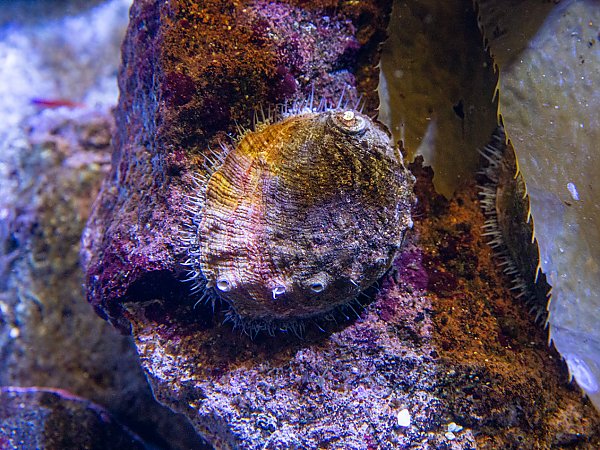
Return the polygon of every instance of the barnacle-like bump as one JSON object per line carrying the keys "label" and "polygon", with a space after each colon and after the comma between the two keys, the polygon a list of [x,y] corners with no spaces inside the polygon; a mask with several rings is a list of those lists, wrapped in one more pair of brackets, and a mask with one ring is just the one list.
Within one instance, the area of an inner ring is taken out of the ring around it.
{"label": "barnacle-like bump", "polygon": [[329,279],[330,277],[324,272],[320,272],[305,282],[305,287],[310,293],[319,294],[325,290],[330,281]]}
{"label": "barnacle-like bump", "polygon": [[278,296],[285,294],[286,290],[286,287],[281,285],[277,285],[279,286],[275,286],[272,290],[273,299],[277,299]]}
{"label": "barnacle-like bump", "polygon": [[231,307],[229,315],[240,324],[258,329],[284,328],[303,319],[329,313],[332,309],[353,301],[359,293],[377,280],[390,266],[412,221],[410,211],[414,198],[412,191],[414,178],[404,167],[401,154],[391,145],[386,129],[354,109],[330,109],[292,108],[276,118],[270,117],[250,131],[244,130],[235,147],[230,150],[224,146],[206,159],[215,162],[214,167],[194,177],[198,186],[190,197],[190,229],[185,238],[192,279],[200,292],[212,291],[208,298],[220,297]]}
{"label": "barnacle-like bump", "polygon": [[337,128],[343,132],[350,135],[363,133],[366,129],[367,123],[363,117],[352,110],[346,110],[344,111],[336,111],[331,113],[330,118],[331,123]]}

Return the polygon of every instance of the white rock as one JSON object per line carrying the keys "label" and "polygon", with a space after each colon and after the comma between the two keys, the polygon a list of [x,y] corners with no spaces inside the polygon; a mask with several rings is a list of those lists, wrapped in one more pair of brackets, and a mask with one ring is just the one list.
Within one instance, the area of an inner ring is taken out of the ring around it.
{"label": "white rock", "polygon": [[403,409],[397,414],[398,425],[402,427],[410,427],[411,423],[411,418],[410,413],[407,409]]}
{"label": "white rock", "polygon": [[447,431],[452,433],[456,432],[460,432],[463,428],[463,427],[453,422],[452,422],[447,425]]}

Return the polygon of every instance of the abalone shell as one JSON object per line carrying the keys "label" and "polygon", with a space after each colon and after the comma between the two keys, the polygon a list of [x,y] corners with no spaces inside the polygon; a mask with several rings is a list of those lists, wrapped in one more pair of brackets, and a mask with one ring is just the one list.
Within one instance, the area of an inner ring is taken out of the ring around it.
{"label": "abalone shell", "polygon": [[226,301],[242,324],[281,323],[321,315],[356,298],[360,292],[374,283],[389,268],[401,245],[406,232],[412,225],[411,215],[413,176],[405,169],[400,152],[390,144],[390,138],[383,127],[355,110],[328,110],[293,114],[276,122],[259,125],[255,131],[246,132],[213,172],[201,183],[192,210],[194,227],[188,242],[193,277],[203,292],[217,295]]}

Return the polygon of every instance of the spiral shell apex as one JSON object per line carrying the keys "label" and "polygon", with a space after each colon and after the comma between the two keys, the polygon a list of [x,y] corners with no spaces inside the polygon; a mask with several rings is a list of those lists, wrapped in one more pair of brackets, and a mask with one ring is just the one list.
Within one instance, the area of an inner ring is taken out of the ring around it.
{"label": "spiral shell apex", "polygon": [[414,200],[412,188],[415,178],[404,168],[401,154],[390,145],[390,138],[382,128],[365,115],[353,110],[328,110],[293,114],[274,123],[266,123],[243,135],[233,150],[229,151],[218,168],[201,183],[192,206],[194,227],[189,240],[189,254],[193,277],[204,292],[217,295],[230,305],[232,313],[243,322],[284,323],[324,314],[355,299],[361,291],[373,284],[390,266],[401,245],[406,230],[412,226],[410,209]]}

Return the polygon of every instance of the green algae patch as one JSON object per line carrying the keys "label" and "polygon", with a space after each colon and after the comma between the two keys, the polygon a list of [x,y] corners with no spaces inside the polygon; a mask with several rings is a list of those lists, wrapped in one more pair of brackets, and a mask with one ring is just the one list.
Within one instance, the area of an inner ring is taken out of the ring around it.
{"label": "green algae patch", "polygon": [[463,0],[444,1],[420,0],[413,2],[396,2],[389,27],[390,36],[383,49],[381,67],[383,72],[379,88],[381,101],[380,119],[389,126],[395,140],[402,140],[410,162],[419,154],[423,154],[426,165],[430,165],[435,169],[434,186],[448,198],[461,183],[472,178],[477,167],[479,155],[475,150],[486,144],[496,125],[496,108],[493,98],[497,80],[489,57],[484,50],[483,43],[470,2]]}

